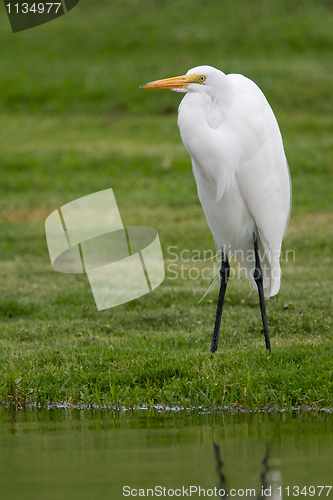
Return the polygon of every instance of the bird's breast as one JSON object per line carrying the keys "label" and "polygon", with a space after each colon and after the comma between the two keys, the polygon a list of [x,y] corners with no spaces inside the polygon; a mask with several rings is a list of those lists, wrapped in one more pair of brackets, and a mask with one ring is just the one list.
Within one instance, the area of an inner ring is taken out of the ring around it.
{"label": "bird's breast", "polygon": [[216,128],[212,128],[207,119],[207,99],[203,99],[198,95],[189,93],[184,98],[179,108],[178,123],[182,140],[184,145],[192,159],[200,170],[202,175],[212,186],[215,191],[215,197],[220,199],[223,194],[232,184],[237,170],[240,152],[234,128],[227,116],[224,116]]}

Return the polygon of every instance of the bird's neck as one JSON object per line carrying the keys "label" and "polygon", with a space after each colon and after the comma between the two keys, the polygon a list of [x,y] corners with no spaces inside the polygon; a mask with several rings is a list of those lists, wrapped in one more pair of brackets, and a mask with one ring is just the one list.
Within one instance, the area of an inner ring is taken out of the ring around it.
{"label": "bird's neck", "polygon": [[206,101],[205,106],[205,118],[210,128],[215,129],[219,127],[223,120],[226,112],[225,107],[221,105],[220,101],[216,96],[212,96],[205,94],[204,96]]}
{"label": "bird's neck", "polygon": [[192,115],[193,125],[196,123],[200,124],[207,123],[210,128],[215,129],[219,127],[224,120],[228,110],[230,100],[224,96],[216,94],[212,95],[207,92],[189,92],[183,100],[179,109],[179,113],[184,112],[188,115]]}

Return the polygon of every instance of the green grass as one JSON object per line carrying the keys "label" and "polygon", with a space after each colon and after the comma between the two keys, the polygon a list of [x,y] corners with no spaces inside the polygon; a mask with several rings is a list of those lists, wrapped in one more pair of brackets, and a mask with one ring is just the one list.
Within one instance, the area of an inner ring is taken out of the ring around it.
{"label": "green grass", "polygon": [[[241,405],[250,408],[306,406],[333,407],[332,252],[332,130],[331,3],[324,1],[208,1],[194,0],[82,2],[65,17],[46,25],[13,35],[5,15],[0,16],[0,232],[0,396],[3,401],[47,403],[64,401],[76,404],[114,404],[118,405],[161,404],[190,406],[207,405]],[[273,353],[265,352],[258,302],[245,280],[232,280],[227,291],[219,350],[213,357],[209,352],[217,294],[217,288],[197,305],[211,281],[200,277],[206,264],[191,261],[184,264],[183,278],[172,279],[182,262],[170,262],[169,246],[201,254],[215,247],[197,196],[189,159],[178,134],[176,111],[181,96],[168,92],[143,91],[137,87],[149,80],[181,74],[194,65],[209,63],[227,72],[240,72],[253,79],[264,90],[280,123],[293,182],[293,210],[282,253],[295,252],[282,262],[283,276],[281,292],[267,303]],[[113,187],[124,225],[150,225],[159,231],[168,276],[156,291],[135,301],[103,312],[97,312],[86,276],[58,274],[51,269],[44,231],[44,219],[60,205],[107,187]],[[188,279],[197,273],[199,279]]]}

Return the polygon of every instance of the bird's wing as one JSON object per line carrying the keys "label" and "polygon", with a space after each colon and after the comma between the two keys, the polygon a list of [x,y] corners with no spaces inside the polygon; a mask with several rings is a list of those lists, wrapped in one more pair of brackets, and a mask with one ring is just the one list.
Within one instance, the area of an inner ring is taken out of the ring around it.
{"label": "bird's wing", "polygon": [[[236,181],[246,204],[255,220],[262,248],[270,265],[272,278],[269,295],[274,295],[279,290],[280,274],[279,260],[282,240],[289,217],[291,189],[290,177],[280,132],[275,116],[264,96],[258,87],[252,81],[249,87],[250,99],[247,95],[247,103],[249,107],[244,118],[243,146],[236,175]],[[241,106],[246,107],[245,103],[239,102]],[[277,276],[274,280],[274,271]]]}

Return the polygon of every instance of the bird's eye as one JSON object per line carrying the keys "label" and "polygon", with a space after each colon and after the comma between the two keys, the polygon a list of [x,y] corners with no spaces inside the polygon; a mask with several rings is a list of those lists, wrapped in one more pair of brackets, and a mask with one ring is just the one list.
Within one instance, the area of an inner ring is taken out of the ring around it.
{"label": "bird's eye", "polygon": [[203,75],[202,75],[198,77],[198,81],[201,83],[203,83],[206,79],[207,78]]}

